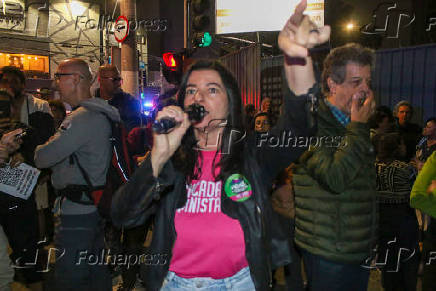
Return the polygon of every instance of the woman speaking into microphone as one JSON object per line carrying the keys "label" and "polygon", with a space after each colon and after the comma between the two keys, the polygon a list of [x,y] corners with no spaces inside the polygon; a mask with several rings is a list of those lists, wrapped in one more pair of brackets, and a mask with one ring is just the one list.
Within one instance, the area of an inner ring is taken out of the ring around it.
{"label": "woman speaking into microphone", "polygon": [[[183,79],[178,96],[179,106],[164,107],[157,115],[156,119],[169,118],[174,119],[177,126],[165,134],[154,133],[153,147],[148,157],[136,171],[131,180],[120,189],[113,198],[112,217],[116,224],[126,227],[141,225],[151,214],[155,214],[155,223],[152,242],[141,275],[147,290],[194,290],[201,286],[211,288],[220,286],[226,290],[267,290],[270,283],[272,268],[289,263],[289,259],[286,232],[280,233],[275,223],[269,200],[269,191],[273,180],[280,170],[286,167],[300,155],[304,148],[279,148],[257,143],[255,136],[244,136],[243,129],[240,91],[234,78],[223,66],[216,62],[200,61],[190,68]],[[305,100],[291,97],[288,89],[282,116],[269,136],[279,136],[284,130],[297,136],[306,135],[306,123]],[[193,104],[204,106],[206,113],[201,121],[192,123],[183,109]]]}
{"label": "woman speaking into microphone", "polygon": [[[154,225],[152,242],[142,260],[141,276],[147,290],[268,290],[272,282],[271,269],[290,263],[287,230],[280,230],[269,201],[269,191],[274,178],[304,151],[305,147],[294,147],[294,142],[290,142],[288,147],[276,147],[268,143],[259,143],[255,136],[244,135],[240,90],[234,77],[219,62],[199,61],[188,70],[182,80],[178,96],[178,106],[164,107],[157,115],[156,120],[173,119],[176,126],[167,133],[154,133],[153,147],[149,155],[127,184],[121,187],[113,198],[112,217],[115,224],[126,227],[133,227],[141,224],[154,213]],[[283,109],[276,126],[268,133],[268,137],[281,137],[285,131],[287,137],[308,136],[307,100],[294,96],[287,87],[283,101]],[[202,120],[191,121],[184,110],[193,104],[203,106],[206,113]]]}

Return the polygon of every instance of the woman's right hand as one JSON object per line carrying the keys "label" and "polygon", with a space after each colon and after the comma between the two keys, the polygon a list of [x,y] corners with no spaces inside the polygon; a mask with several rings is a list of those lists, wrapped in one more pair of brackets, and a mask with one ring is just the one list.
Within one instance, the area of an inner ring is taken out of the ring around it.
{"label": "woman's right hand", "polygon": [[180,145],[183,137],[190,126],[190,122],[186,113],[180,107],[176,106],[167,106],[162,109],[162,111],[159,111],[155,120],[159,120],[164,117],[169,117],[174,118],[178,125],[170,132],[166,134],[161,134],[153,133],[153,147],[151,153],[151,161],[153,169],[153,174],[156,178],[165,164],[172,156],[177,149]]}

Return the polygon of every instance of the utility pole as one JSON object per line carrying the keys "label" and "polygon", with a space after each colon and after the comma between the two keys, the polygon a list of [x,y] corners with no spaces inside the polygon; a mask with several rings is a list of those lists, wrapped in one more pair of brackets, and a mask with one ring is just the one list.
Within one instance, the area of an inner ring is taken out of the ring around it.
{"label": "utility pole", "polygon": [[[129,28],[129,34],[122,44],[121,51],[121,75],[123,79],[123,83],[122,88],[125,91],[138,98],[138,56],[137,52],[136,31],[131,31]],[[136,22],[136,0],[120,0],[120,14],[124,16],[131,22]],[[135,28],[136,25],[131,25],[129,26]]]}

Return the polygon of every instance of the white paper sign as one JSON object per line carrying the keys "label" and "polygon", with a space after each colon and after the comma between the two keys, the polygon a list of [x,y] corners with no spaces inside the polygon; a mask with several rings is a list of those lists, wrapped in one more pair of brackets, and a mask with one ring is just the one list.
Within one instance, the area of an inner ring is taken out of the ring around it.
{"label": "white paper sign", "polygon": [[[293,13],[300,0],[274,0],[270,1],[260,0],[216,0],[216,34],[239,33],[258,31],[280,31],[286,22]],[[324,26],[324,0],[307,0],[307,8],[304,13],[308,15],[319,27]]]}
{"label": "white paper sign", "polygon": [[18,167],[12,168],[8,165],[0,169],[0,191],[15,197],[21,198],[27,200],[30,196],[37,182],[38,177],[40,173],[39,170],[25,163],[21,163]]}

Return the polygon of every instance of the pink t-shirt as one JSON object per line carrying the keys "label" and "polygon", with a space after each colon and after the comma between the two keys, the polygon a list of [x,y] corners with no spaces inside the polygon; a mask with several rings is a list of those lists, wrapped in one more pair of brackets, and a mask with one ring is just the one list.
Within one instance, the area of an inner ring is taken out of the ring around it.
{"label": "pink t-shirt", "polygon": [[[193,180],[191,184],[187,186],[187,201],[184,207],[177,210],[175,217],[175,226],[177,237],[173,250],[173,254],[169,270],[184,278],[209,277],[216,279],[221,279],[232,276],[248,265],[245,255],[245,244],[243,231],[238,220],[229,217],[221,212],[221,181],[215,182],[212,173],[212,165],[215,151],[202,151],[203,157],[202,173],[199,180]],[[217,175],[220,169],[215,169]],[[216,163],[219,161],[218,156]]]}

